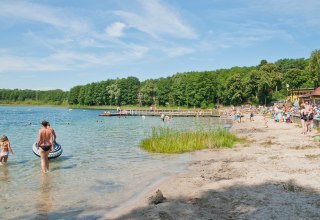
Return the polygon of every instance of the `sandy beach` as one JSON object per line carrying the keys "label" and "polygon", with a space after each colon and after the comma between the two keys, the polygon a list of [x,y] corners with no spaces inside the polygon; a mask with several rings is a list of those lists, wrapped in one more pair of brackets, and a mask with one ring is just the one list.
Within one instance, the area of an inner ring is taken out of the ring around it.
{"label": "sandy beach", "polygon": [[[244,144],[238,144],[232,149],[207,150],[191,153],[191,160],[186,170],[168,178],[151,189],[140,199],[124,208],[105,214],[104,219],[244,219],[320,219],[320,174],[319,170],[320,164],[320,150],[319,145],[315,144],[311,137],[301,134],[301,129],[297,124],[277,123],[269,119],[268,128],[265,128],[262,116],[257,115],[251,123],[246,115],[244,123],[235,123],[231,131],[248,140]],[[157,204],[149,204],[149,198],[159,189],[165,198],[164,202]]]}

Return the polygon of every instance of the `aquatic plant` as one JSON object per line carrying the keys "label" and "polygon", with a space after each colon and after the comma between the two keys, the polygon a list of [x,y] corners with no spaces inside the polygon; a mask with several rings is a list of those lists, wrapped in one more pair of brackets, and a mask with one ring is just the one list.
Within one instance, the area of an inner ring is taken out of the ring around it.
{"label": "aquatic plant", "polygon": [[190,152],[207,148],[230,148],[234,146],[234,144],[241,140],[234,134],[224,129],[211,130],[207,130],[199,129],[201,130],[183,131],[178,131],[168,128],[152,128],[152,132],[149,137],[143,140],[140,145],[143,149],[150,152],[161,153],[177,153]]}

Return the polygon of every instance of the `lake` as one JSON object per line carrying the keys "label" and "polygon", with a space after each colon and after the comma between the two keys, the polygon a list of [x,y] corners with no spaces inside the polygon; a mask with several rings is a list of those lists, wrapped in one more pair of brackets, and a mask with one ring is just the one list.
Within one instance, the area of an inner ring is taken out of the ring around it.
{"label": "lake", "polygon": [[[7,165],[0,166],[0,215],[2,219],[44,219],[48,218],[63,219],[86,218],[90,219],[99,218],[100,214],[124,205],[140,196],[144,190],[162,178],[173,174],[183,169],[190,158],[190,154],[172,155],[163,155],[144,152],[139,146],[140,141],[150,134],[152,127],[170,127],[176,129],[192,129],[198,127],[218,126],[219,118],[176,118],[168,122],[163,122],[157,117],[105,117],[98,116],[103,110],[92,110],[45,107],[32,107],[28,106],[10,107],[2,106],[0,110],[0,135],[7,134],[15,154],[9,156]],[[48,120],[57,133],[57,142],[62,145],[64,152],[59,158],[50,160],[50,172],[46,174],[41,174],[40,159],[32,153],[32,145],[37,139],[38,131],[41,127],[41,120]]]}

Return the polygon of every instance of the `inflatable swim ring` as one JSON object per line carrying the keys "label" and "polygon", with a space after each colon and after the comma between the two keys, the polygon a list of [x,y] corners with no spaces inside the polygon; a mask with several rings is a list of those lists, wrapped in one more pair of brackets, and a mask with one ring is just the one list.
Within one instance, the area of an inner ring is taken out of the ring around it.
{"label": "inflatable swim ring", "polygon": [[[51,159],[56,158],[60,156],[62,154],[63,150],[61,146],[61,145],[56,142],[55,141],[54,150],[54,151],[49,153],[48,158]],[[40,153],[39,150],[36,145],[38,143],[36,142],[35,142],[32,147],[32,150],[35,155],[39,157],[40,157]]]}

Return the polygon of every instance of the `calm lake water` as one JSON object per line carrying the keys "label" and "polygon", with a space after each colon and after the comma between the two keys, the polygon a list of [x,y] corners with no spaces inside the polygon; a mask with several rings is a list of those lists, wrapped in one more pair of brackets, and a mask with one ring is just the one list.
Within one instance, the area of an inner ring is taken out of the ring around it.
{"label": "calm lake water", "polygon": [[[89,110],[75,109],[71,111],[65,108],[39,107],[0,107],[0,135],[5,134],[9,137],[15,155],[10,155],[7,166],[0,166],[0,213],[1,219],[70,219],[87,217],[89,219],[99,218],[102,214],[120,206],[140,195],[143,190],[164,176],[170,175],[184,168],[190,158],[189,154],[175,155],[159,155],[145,152],[139,148],[140,141],[149,135],[152,127],[168,126],[177,129],[191,128],[202,126],[213,126],[219,124],[219,118],[175,118],[171,121],[164,123],[157,117],[147,117],[143,119],[139,117],[98,117],[102,110]],[[49,120],[57,135],[57,141],[62,145],[64,152],[59,158],[50,160],[50,173],[42,174],[40,170],[40,159],[33,154],[31,147],[36,140],[41,120]]]}

